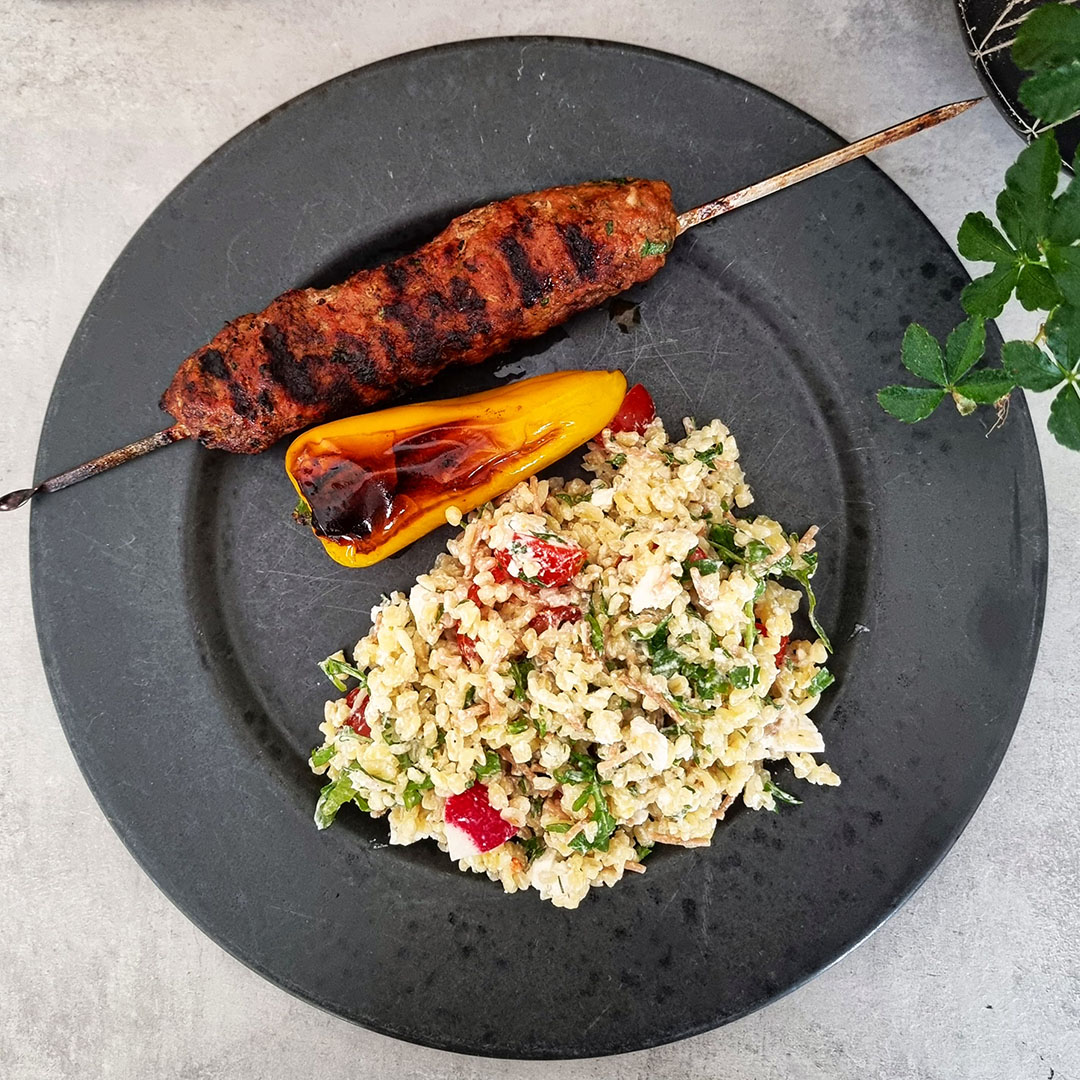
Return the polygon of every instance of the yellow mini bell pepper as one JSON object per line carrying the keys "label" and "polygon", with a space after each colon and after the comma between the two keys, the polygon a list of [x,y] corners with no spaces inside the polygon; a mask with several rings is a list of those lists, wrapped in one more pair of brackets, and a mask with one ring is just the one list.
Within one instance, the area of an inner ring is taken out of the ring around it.
{"label": "yellow mini bell pepper", "polygon": [[406,405],[350,417],[312,428],[295,439],[286,453],[286,471],[310,515],[311,527],[333,559],[346,566],[371,566],[446,522],[472,510],[550,465],[598,434],[614,419],[626,393],[626,379],[619,371],[566,371],[540,376],[481,393],[451,399]]}

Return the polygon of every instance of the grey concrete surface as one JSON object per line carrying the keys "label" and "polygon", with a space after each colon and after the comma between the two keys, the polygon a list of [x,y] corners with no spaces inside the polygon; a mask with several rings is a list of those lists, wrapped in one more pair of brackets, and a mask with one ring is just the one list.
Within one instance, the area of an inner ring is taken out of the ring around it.
{"label": "grey concrete surface", "polygon": [[[234,131],[299,91],[347,69],[411,48],[467,37],[538,32],[620,39],[683,54],[760,83],[852,138],[935,104],[978,92],[948,4],[942,0],[692,0],[509,4],[500,0],[335,3],[328,0],[41,2],[0,2],[0,491],[27,483],[52,381],[83,308],[128,237],[171,187]],[[602,1077],[785,1080],[880,1078],[1003,1080],[1080,1079],[1077,919],[1080,691],[1077,672],[1080,458],[1061,450],[1041,429],[1047,403],[1035,404],[1050,504],[1051,579],[1043,643],[1030,698],[1003,767],[967,831],[925,888],[875,936],[816,980],[767,1009],[719,1031],[651,1051],[582,1063],[529,1063],[511,1067],[522,1078]],[[0,519],[0,737],[0,1076],[13,1080],[79,1077],[278,1078],[335,1075],[481,1078],[505,1075],[507,1065],[412,1047],[358,1029],[290,997],[227,956],[173,908],[127,854],[94,804],[63,739],[50,701],[34,636],[27,570],[26,513]],[[1018,149],[1016,138],[988,105],[878,157],[878,161],[950,238],[967,208],[990,207],[999,177]],[[1028,319],[1012,316],[1002,326],[1007,335],[1030,331]]]}

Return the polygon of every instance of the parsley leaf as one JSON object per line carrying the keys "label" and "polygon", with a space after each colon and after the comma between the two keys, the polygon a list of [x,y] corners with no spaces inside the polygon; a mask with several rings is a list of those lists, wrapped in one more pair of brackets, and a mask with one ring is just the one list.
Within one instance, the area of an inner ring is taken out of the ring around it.
{"label": "parsley leaf", "polygon": [[930,416],[945,397],[944,389],[911,387],[899,385],[891,385],[878,392],[877,399],[882,408],[895,418],[909,424],[917,422]]}
{"label": "parsley leaf", "polygon": [[805,688],[806,697],[812,697],[818,695],[835,682],[835,676],[825,668],[821,668],[808,683]]}
{"label": "parsley leaf", "polygon": [[488,749],[485,753],[485,762],[475,765],[473,770],[478,780],[484,780],[497,774],[502,771],[502,764],[501,760],[497,754]]}
{"label": "parsley leaf", "polygon": [[661,255],[665,254],[669,249],[670,245],[667,242],[650,240],[647,239],[643,244],[639,254],[643,257]]}
{"label": "parsley leaf", "polygon": [[1064,385],[1051,404],[1048,428],[1058,442],[1070,449],[1080,450],[1080,398],[1075,383]]}
{"label": "parsley leaf", "polygon": [[328,764],[336,752],[336,748],[331,744],[325,744],[323,746],[313,749],[310,756],[310,764],[314,769]]}
{"label": "parsley leaf", "polygon": [[324,674],[339,691],[344,692],[348,689],[347,684],[342,680],[346,678],[356,678],[362,687],[367,687],[367,681],[366,674],[350,664],[334,655],[322,660],[318,665]]}
{"label": "parsley leaf", "polygon": [[423,796],[423,792],[433,787],[433,782],[430,776],[425,775],[422,781],[418,782],[409,780],[402,794],[403,803],[407,809],[411,809],[420,804]]}
{"label": "parsley leaf", "polygon": [[769,780],[764,782],[763,789],[765,793],[771,795],[774,801],[790,805],[802,805],[802,801],[779,788],[773,781]]}
{"label": "parsley leaf", "polygon": [[368,804],[358,793],[349,774],[345,773],[337,780],[322,788],[316,807],[314,817],[315,823],[320,832],[332,824],[339,810],[346,802],[354,801],[364,812],[370,812]]}
{"label": "parsley leaf", "polygon": [[1035,391],[1045,391],[1057,385],[1065,375],[1062,369],[1040,348],[1032,342],[1019,340],[1006,342],[1002,349],[1002,358],[1003,366],[1018,386]]}
{"label": "parsley leaf", "polygon": [[940,386],[945,386],[947,381],[942,351],[938,342],[926,328],[916,323],[912,323],[907,327],[902,341],[901,358],[903,365],[908,371],[927,382]]}
{"label": "parsley leaf", "polygon": [[527,658],[520,661],[511,661],[510,665],[511,673],[514,683],[513,697],[520,702],[528,699],[528,675],[535,667],[533,661]]}
{"label": "parsley leaf", "polygon": [[808,552],[801,556],[801,564],[788,570],[785,575],[791,577],[802,585],[807,595],[809,621],[828,651],[832,653],[832,647],[829,639],[816,617],[816,596],[812,587],[810,581],[817,568],[817,552]]}

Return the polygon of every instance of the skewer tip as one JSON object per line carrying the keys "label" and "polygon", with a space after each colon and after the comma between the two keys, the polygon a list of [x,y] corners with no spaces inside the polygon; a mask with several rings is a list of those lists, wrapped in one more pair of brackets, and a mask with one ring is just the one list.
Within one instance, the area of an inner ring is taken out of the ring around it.
{"label": "skewer tip", "polygon": [[17,490],[0,497],[0,511],[6,511],[18,509],[31,498],[40,490],[40,484],[38,487],[22,489]]}

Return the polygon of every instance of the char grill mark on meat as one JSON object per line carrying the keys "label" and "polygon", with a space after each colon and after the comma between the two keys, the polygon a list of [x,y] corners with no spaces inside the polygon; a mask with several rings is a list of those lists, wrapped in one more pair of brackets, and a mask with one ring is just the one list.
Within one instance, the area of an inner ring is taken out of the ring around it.
{"label": "char grill mark on meat", "polygon": [[322,290],[295,290],[278,297],[263,312],[237,318],[183,363],[162,399],[162,406],[205,445],[237,452],[259,452],[296,429],[380,402],[429,381],[449,365],[479,363],[652,276],[664,264],[664,257],[642,255],[645,242],[672,244],[678,227],[668,185],[657,180],[597,181],[522,195],[467,212],[419,251],[378,268],[358,272],[342,284]]}

